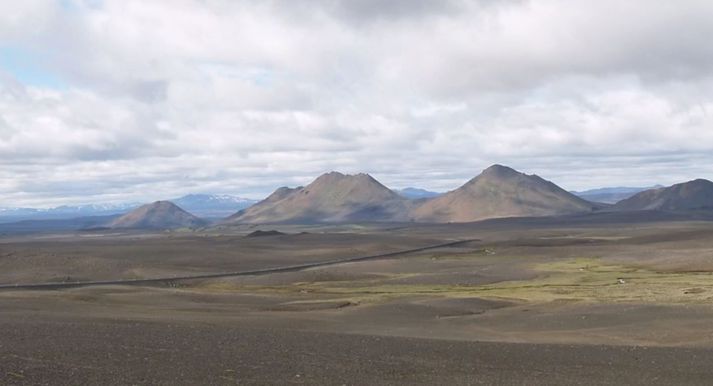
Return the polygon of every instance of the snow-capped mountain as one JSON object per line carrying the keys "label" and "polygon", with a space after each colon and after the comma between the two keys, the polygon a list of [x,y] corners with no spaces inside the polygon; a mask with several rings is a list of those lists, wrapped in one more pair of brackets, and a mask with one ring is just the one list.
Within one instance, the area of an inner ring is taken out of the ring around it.
{"label": "snow-capped mountain", "polygon": [[139,203],[127,203],[113,204],[105,203],[103,204],[66,205],[50,208],[0,208],[0,221],[7,222],[26,220],[55,219],[67,219],[80,217],[99,216],[106,216],[125,213],[139,206]]}
{"label": "snow-capped mountain", "polygon": [[226,217],[233,214],[238,211],[246,208],[254,204],[258,201],[231,195],[219,194],[190,194],[185,196],[171,200],[175,204],[187,211],[199,217]]}

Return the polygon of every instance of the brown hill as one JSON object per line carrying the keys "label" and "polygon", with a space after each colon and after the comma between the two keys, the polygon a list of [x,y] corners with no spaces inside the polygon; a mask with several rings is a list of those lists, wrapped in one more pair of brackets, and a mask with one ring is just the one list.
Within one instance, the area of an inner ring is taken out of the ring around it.
{"label": "brown hill", "polygon": [[380,183],[368,174],[346,175],[336,172],[331,172],[321,176],[305,187],[300,187],[292,189],[284,187],[277,190],[266,199],[228,218],[224,223],[304,223],[337,222],[392,221],[403,221],[407,219],[409,201],[403,198]]}
{"label": "brown hill", "polygon": [[185,211],[169,201],[158,201],[151,204],[144,205],[112,221],[108,226],[112,228],[132,228],[155,229],[166,229],[187,227],[192,228],[206,225],[205,221]]}
{"label": "brown hill", "polygon": [[543,216],[559,215],[593,211],[597,206],[564,190],[553,183],[534,175],[527,175],[501,165],[493,165],[459,188],[436,198],[426,201],[412,210],[411,216],[415,221],[438,222],[468,222],[491,218]]}
{"label": "brown hill", "polygon": [[676,211],[707,210],[713,210],[713,182],[703,179],[698,179],[689,182],[678,184],[665,188],[651,189],[637,194],[619,202],[612,208],[620,210],[653,210]]}

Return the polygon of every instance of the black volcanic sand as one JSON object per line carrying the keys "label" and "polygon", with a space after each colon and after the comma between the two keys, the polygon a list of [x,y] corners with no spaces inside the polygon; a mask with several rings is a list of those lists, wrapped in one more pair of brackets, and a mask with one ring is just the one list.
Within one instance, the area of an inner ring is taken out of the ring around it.
{"label": "black volcanic sand", "polygon": [[403,384],[416,385],[527,384],[531,385],[666,384],[704,384],[709,383],[711,350],[675,348],[620,347],[583,345],[546,345],[466,342],[407,338],[350,335],[277,329],[163,322],[82,321],[48,318],[32,321],[3,318],[0,328],[3,333],[0,348],[0,382],[7,385],[130,385],[232,385],[236,384],[383,385]]}
{"label": "black volcanic sand", "polygon": [[711,222],[670,219],[625,219],[603,215],[587,223],[578,218],[497,220],[471,224],[270,227],[286,234],[246,239],[253,228],[225,228],[195,233],[86,233],[0,238],[0,283],[152,277],[263,268],[382,253],[437,244],[456,239],[475,239],[465,244],[394,257],[270,275],[158,283],[154,286],[108,286],[36,291],[0,290],[0,384],[398,384],[706,384],[713,378],[713,326],[713,226]]}

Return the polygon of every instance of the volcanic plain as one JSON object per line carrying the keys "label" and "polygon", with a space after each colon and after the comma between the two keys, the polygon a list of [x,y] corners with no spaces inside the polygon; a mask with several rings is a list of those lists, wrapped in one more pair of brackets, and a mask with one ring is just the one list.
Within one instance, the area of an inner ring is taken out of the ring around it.
{"label": "volcanic plain", "polygon": [[[466,224],[364,224],[342,225],[223,226],[198,230],[146,231],[100,230],[2,236],[0,240],[0,372],[1,384],[506,384],[704,384],[710,379],[713,347],[713,222],[643,213],[629,215],[601,213],[583,216],[499,219]],[[12,285],[54,283],[50,288],[16,287]],[[236,276],[204,277],[199,276],[233,272]]]}

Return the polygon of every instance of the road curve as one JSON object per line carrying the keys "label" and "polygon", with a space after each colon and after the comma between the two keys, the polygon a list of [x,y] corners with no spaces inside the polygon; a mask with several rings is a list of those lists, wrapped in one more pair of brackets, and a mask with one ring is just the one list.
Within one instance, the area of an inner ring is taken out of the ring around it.
{"label": "road curve", "polygon": [[239,276],[252,276],[299,271],[307,269],[375,259],[387,258],[441,248],[454,246],[479,240],[475,239],[466,239],[437,244],[428,246],[380,254],[329,260],[325,261],[243,271],[226,272],[168,277],[141,279],[107,280],[99,281],[57,282],[35,283],[0,284],[0,290],[46,290],[61,289],[91,286],[125,285],[144,285],[162,283],[169,283],[186,280],[205,279]]}

